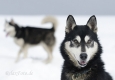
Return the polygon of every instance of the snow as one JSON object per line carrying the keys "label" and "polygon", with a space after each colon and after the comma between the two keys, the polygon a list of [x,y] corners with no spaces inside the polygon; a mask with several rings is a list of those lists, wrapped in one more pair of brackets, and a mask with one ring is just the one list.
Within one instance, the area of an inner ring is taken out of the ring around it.
{"label": "snow", "polygon": [[[22,55],[20,61],[17,63],[15,63],[15,61],[19,48],[13,41],[14,40],[10,37],[6,37],[5,35],[6,35],[3,30],[4,30],[4,25],[5,19],[9,20],[13,17],[14,21],[21,25],[25,25],[24,26],[28,25],[41,27],[46,28],[50,28],[51,24],[50,23],[42,25],[41,26],[41,21],[45,16],[6,16],[1,15],[0,18],[0,50],[1,48],[0,55],[0,80],[60,80],[61,73],[63,62],[63,60],[60,54],[60,52],[59,48],[61,43],[64,38],[65,33],[64,33],[66,21],[67,16],[55,16],[58,20],[59,26],[58,24],[57,30],[55,34],[56,38],[57,38],[57,42],[53,52],[53,57],[54,55],[53,61],[49,64],[44,64],[43,61],[47,56],[47,54],[41,46],[39,46],[33,47],[29,49],[28,58],[23,60]],[[115,80],[115,69],[114,71],[115,65],[115,43],[115,16],[97,16],[98,26],[98,31],[99,39],[103,47],[103,51],[102,58],[105,63],[105,67],[106,71],[110,73]],[[90,16],[74,16],[78,25],[86,24],[86,23]]]}

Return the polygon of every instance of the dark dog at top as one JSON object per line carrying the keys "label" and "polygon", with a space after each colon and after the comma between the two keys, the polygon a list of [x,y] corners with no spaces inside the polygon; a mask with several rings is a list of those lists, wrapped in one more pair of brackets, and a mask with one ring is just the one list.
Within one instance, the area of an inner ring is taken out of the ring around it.
{"label": "dark dog at top", "polygon": [[[42,23],[46,23],[51,22],[52,24],[52,28],[48,29],[42,28],[38,28],[31,26],[32,27],[28,26],[24,26],[26,27],[20,26],[17,24],[12,20],[10,22],[6,21],[5,24],[5,29],[4,31],[6,32],[7,36],[12,36],[10,37],[14,38],[14,42],[18,45],[20,46],[20,51],[19,49],[18,55],[16,61],[16,63],[19,59],[20,54],[23,52],[24,54],[24,58],[28,57],[27,56],[28,48],[35,45],[39,45],[41,44],[48,54],[48,58],[44,61],[47,63],[51,62],[52,58],[52,53],[54,46],[56,42],[55,33],[57,25],[57,21],[54,17],[48,16],[49,17],[45,17],[42,22]],[[42,54],[39,52],[38,52],[38,53]]]}
{"label": "dark dog at top", "polygon": [[98,39],[97,32],[97,21],[95,15],[91,16],[86,25],[77,25],[72,15],[69,15],[66,22],[65,37],[65,38],[62,43],[60,48],[62,56],[63,56],[64,60],[63,68],[61,76],[61,80],[112,80],[112,77],[108,74],[110,73],[105,72],[104,68],[104,64],[101,58],[102,48],[100,43]]}

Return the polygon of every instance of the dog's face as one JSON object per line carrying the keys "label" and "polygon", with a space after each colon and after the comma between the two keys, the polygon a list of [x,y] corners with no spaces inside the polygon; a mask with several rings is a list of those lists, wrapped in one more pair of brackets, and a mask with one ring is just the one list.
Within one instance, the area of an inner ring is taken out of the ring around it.
{"label": "dog's face", "polygon": [[86,25],[80,25],[82,26],[76,25],[76,23],[73,17],[74,16],[69,15],[66,22],[66,28],[65,32],[66,32],[65,42],[64,44],[66,52],[70,59],[74,64],[75,66],[80,67],[85,67],[88,63],[95,55],[98,50],[98,41],[96,31],[97,33],[97,23],[96,18],[95,16],[91,16],[89,20]]}
{"label": "dog's face", "polygon": [[5,26],[4,31],[6,32],[6,36],[9,36],[14,37],[16,33],[15,28],[14,24],[15,26],[15,24],[13,20],[12,20],[9,22],[5,21]]}

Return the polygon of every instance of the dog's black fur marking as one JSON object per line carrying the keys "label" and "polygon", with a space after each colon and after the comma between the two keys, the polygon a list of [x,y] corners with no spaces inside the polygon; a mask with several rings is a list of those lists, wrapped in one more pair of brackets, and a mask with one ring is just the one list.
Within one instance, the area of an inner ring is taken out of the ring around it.
{"label": "dog's black fur marking", "polygon": [[[78,26],[75,26],[73,30],[71,32],[67,33],[66,32],[65,38],[62,43],[60,49],[61,54],[64,59],[63,69],[62,72],[61,76],[61,80],[73,80],[72,77],[72,75],[76,75],[78,73],[82,74],[84,70],[85,71],[89,71],[90,69],[90,74],[86,74],[88,73],[84,74],[88,77],[84,77],[84,79],[74,79],[77,80],[112,80],[112,77],[108,74],[110,73],[105,72],[104,65],[103,60],[102,62],[100,55],[101,57],[102,49],[101,44],[99,42],[97,34],[92,31],[87,25],[80,25],[82,26],[76,25]],[[94,41],[98,43],[98,50],[96,54],[97,55],[93,55],[95,56],[88,62],[87,66],[79,68],[75,66],[74,66],[73,62],[72,62],[67,54],[66,50],[65,49],[65,43],[66,41],[70,41],[74,39],[76,35],[79,35],[81,38],[82,41],[86,35],[89,35]]]}

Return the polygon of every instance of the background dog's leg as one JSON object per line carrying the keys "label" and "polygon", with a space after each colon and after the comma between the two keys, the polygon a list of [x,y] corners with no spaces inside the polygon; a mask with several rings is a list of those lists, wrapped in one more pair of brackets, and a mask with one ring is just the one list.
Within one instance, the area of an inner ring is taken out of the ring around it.
{"label": "background dog's leg", "polygon": [[48,52],[48,56],[46,60],[44,61],[47,63],[51,62],[53,57],[52,54],[52,49],[51,51],[50,47],[46,47],[48,48],[47,54]]}
{"label": "background dog's leg", "polygon": [[49,61],[47,62],[51,62],[53,58],[52,52],[52,50],[53,52],[52,47],[48,47],[47,45],[49,51],[47,60]]}
{"label": "background dog's leg", "polygon": [[52,50],[51,52],[50,48],[46,47],[49,48],[47,50],[48,56],[46,60],[45,59],[45,63],[50,63],[52,60],[53,56],[52,55]]}
{"label": "background dog's leg", "polygon": [[15,62],[18,62],[20,57],[21,52],[22,54],[23,48],[22,46],[19,51]]}
{"label": "background dog's leg", "polygon": [[27,58],[28,50],[29,46],[27,45],[25,45],[23,49],[24,56],[23,57],[24,59]]}
{"label": "background dog's leg", "polygon": [[47,63],[51,62],[53,57],[52,54],[52,47],[48,46],[44,43],[42,45],[45,50],[48,54],[48,56],[46,60],[43,62]]}

